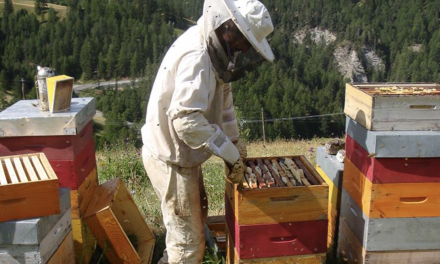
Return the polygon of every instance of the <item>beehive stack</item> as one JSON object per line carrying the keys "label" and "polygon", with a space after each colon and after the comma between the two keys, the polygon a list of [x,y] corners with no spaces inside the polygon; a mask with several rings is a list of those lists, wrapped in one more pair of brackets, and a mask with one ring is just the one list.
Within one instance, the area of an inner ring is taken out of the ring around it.
{"label": "beehive stack", "polygon": [[440,117],[440,86],[436,84],[347,84],[345,110],[347,115],[346,134],[346,155],[341,206],[341,219],[338,249],[339,254],[349,263],[437,263],[440,258],[440,176],[439,172],[440,166]]}
{"label": "beehive stack", "polygon": [[341,201],[342,186],[343,176],[344,164],[337,160],[335,155],[330,154],[326,151],[326,147],[318,147],[316,151],[316,169],[317,171],[329,186],[329,191],[328,216],[329,222],[328,239],[327,243],[328,247],[330,253],[334,256],[336,252],[337,239]]}
{"label": "beehive stack", "polygon": [[62,259],[63,263],[70,264],[74,263],[70,202],[70,190],[66,188],[58,188],[58,180],[48,161],[43,153],[35,153],[0,157],[0,263],[17,264],[32,264],[59,263],[53,259]]}
{"label": "beehive stack", "polygon": [[243,187],[226,182],[226,196],[225,201],[228,244],[228,263],[266,263],[270,259],[271,263],[324,263],[327,249],[328,206],[328,186],[303,156],[293,156],[291,157],[253,158],[245,160],[247,167]]}
{"label": "beehive stack", "polygon": [[93,136],[92,118],[96,112],[94,98],[74,98],[71,102],[70,112],[54,113],[39,111],[37,100],[23,100],[18,102],[0,113],[0,156],[32,153],[41,152],[45,154],[58,179],[60,187],[70,188],[71,209],[73,236],[75,244],[75,254],[77,263],[88,263],[93,253],[95,240],[81,219],[97,185],[96,164]]}

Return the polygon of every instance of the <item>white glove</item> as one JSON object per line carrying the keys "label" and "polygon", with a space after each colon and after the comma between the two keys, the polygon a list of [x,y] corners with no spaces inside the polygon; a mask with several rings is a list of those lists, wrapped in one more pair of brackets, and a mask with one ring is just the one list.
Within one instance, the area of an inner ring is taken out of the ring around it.
{"label": "white glove", "polygon": [[243,180],[244,172],[244,165],[243,160],[244,159],[240,158],[232,165],[225,162],[225,166],[226,180],[232,183],[237,184],[241,184]]}

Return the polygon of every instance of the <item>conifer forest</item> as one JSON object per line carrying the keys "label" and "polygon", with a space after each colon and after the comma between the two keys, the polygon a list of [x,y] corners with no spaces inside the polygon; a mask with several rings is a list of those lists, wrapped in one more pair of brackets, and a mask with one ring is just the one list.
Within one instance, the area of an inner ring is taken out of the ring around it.
{"label": "conifer forest", "polygon": [[[276,59],[274,63],[264,63],[245,78],[233,84],[234,101],[243,136],[248,140],[259,140],[263,135],[261,120],[263,116],[266,121],[265,135],[267,139],[283,139],[340,136],[344,128],[343,104],[346,82],[440,82],[440,0],[420,0],[416,1],[394,0],[385,1],[377,0],[262,0],[270,12],[276,30],[268,37]],[[105,125],[98,127],[97,145],[128,141],[140,144],[140,128],[143,124],[150,91],[159,65],[165,53],[174,40],[188,28],[195,24],[202,13],[203,0],[51,0],[36,0],[33,8],[21,8],[18,4],[20,0],[1,0],[0,9],[0,110],[23,98],[22,86],[25,81],[25,99],[37,98],[34,84],[37,65],[50,67],[58,73],[74,77],[76,82],[89,83],[110,80],[137,79],[136,86],[98,88],[79,96],[96,96],[96,105],[105,118]]]}

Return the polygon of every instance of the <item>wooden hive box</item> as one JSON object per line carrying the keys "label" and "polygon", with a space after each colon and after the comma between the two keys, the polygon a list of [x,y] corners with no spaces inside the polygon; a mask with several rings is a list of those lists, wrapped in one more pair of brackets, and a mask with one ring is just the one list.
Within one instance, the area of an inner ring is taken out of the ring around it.
{"label": "wooden hive box", "polygon": [[206,223],[207,226],[210,233],[211,234],[208,234],[209,239],[207,239],[207,246],[212,247],[217,247],[217,251],[220,253],[225,253],[226,251],[226,220],[224,215],[219,215],[215,216],[208,216]]}
{"label": "wooden hive box", "polygon": [[69,208],[64,214],[38,244],[19,244],[1,245],[0,250],[0,264],[46,264],[48,261],[71,230],[71,212]]}
{"label": "wooden hive box", "polygon": [[440,250],[440,217],[404,218],[375,218],[371,219],[366,216],[345,190],[343,190],[342,201],[341,217],[356,237],[362,244],[363,248],[367,251],[393,251],[416,250]]}
{"label": "wooden hive box", "polygon": [[51,113],[67,111],[70,109],[73,90],[73,86],[74,78],[64,75],[55,76],[46,78],[48,97],[49,109]]}
{"label": "wooden hive box", "polygon": [[74,248],[72,231],[69,232],[69,233],[64,239],[60,245],[55,252],[48,261],[47,264],[74,264],[75,262]]}
{"label": "wooden hive box", "polygon": [[86,145],[80,153],[72,160],[48,160],[57,175],[61,186],[70,188],[72,190],[77,190],[85,180],[86,178],[96,166],[96,160],[94,144],[94,140],[92,138]]}
{"label": "wooden hive box", "polygon": [[66,188],[60,188],[59,190],[60,214],[50,215],[42,217],[8,221],[0,223],[0,248],[4,245],[36,245],[41,243],[48,233],[53,227],[70,208],[70,190]]}
{"label": "wooden hive box", "polygon": [[[246,259],[301,255],[323,253],[327,251],[328,216],[328,186],[322,178],[303,156],[250,158],[245,160],[246,165],[253,167],[253,171],[258,171],[255,164],[263,168],[261,175],[256,177],[260,179],[257,183],[258,187],[247,186],[243,187],[226,182],[226,193],[225,204],[227,225],[233,240],[238,255],[241,260]],[[302,184],[304,186],[293,186],[291,180],[289,185],[281,175],[278,180],[274,177],[274,184],[270,183],[267,172],[272,170],[274,175],[277,165],[280,173],[286,167],[285,173],[289,180],[296,179],[300,181],[306,180],[307,184],[303,182],[296,182],[297,185]],[[287,164],[295,164],[297,178],[293,173],[289,178]],[[272,163],[273,165],[268,164],[268,160],[279,163]],[[262,164],[267,164],[266,169]]]}
{"label": "wooden hive box", "polygon": [[58,185],[58,179],[43,152],[42,153],[32,154],[0,157],[0,222],[11,220],[22,219],[51,215],[60,213],[60,209]]}
{"label": "wooden hive box", "polygon": [[92,257],[95,250],[95,246],[96,240],[86,225],[81,218],[84,216],[86,210],[92,199],[98,185],[97,168],[95,167],[79,187],[78,190],[71,190],[72,220],[72,227],[76,260],[78,264],[84,264],[88,263]]}
{"label": "wooden hive box", "polygon": [[316,170],[328,185],[329,187],[328,221],[329,219],[328,236],[328,243],[329,252],[336,253],[335,251],[337,242],[338,229],[339,223],[339,218],[341,203],[341,191],[342,187],[343,177],[344,164],[336,160],[336,155],[331,155],[326,152],[324,147],[318,147],[316,151]]}
{"label": "wooden hive box", "polygon": [[6,137],[0,139],[0,155],[5,156],[23,154],[28,154],[42,152],[45,154],[48,160],[69,160],[73,161],[83,150],[92,139],[93,141],[93,125],[91,120],[78,134],[74,135],[37,136]]}
{"label": "wooden hive box", "polygon": [[414,131],[440,130],[440,86],[435,83],[374,83],[370,84],[356,83],[346,83],[345,106],[344,110],[345,114],[369,130],[378,131],[399,131],[403,130]]}
{"label": "wooden hive box", "polygon": [[115,264],[122,263],[132,264],[141,263],[151,263],[155,243],[155,239],[152,233],[133,200],[129,192],[120,179],[115,179],[101,185],[96,189],[95,194],[85,213],[84,220],[96,239],[101,248],[105,249],[105,255],[110,262]]}
{"label": "wooden hive box", "polygon": [[348,158],[345,158],[343,187],[365,214],[369,218],[397,218],[420,217],[440,217],[440,183],[436,182],[422,183],[397,183],[375,184],[370,181]]}
{"label": "wooden hive box", "polygon": [[338,248],[337,246],[339,259],[344,263],[354,263],[365,264],[370,263],[393,264],[425,264],[430,263],[434,264],[439,263],[440,255],[440,250],[419,250],[397,251],[381,251],[383,252],[366,251],[365,249],[345,222],[345,221],[341,219],[339,231]]}
{"label": "wooden hive box", "polygon": [[370,154],[360,145],[348,135],[346,137],[346,156],[362,173],[364,175],[374,184],[401,183],[440,183],[440,158],[377,158]]}
{"label": "wooden hive box", "polygon": [[374,156],[376,158],[435,158],[440,157],[440,148],[432,142],[440,142],[440,131],[374,131],[368,130],[350,117],[346,117],[346,134],[356,141],[361,147],[367,151],[370,156]]}
{"label": "wooden hive box", "polygon": [[240,259],[239,255],[235,249],[233,239],[227,228],[226,227],[227,239],[227,245],[226,264],[253,264],[251,263],[259,264],[326,264],[326,253],[313,254],[294,256],[284,256],[268,258],[260,258],[244,259]]}
{"label": "wooden hive box", "polygon": [[51,113],[48,111],[40,111],[38,107],[38,100],[22,100],[0,112],[0,138],[3,137],[52,136],[65,135],[78,135],[92,119],[96,112],[95,101],[92,97],[86,98],[72,98],[70,111],[59,113]]}

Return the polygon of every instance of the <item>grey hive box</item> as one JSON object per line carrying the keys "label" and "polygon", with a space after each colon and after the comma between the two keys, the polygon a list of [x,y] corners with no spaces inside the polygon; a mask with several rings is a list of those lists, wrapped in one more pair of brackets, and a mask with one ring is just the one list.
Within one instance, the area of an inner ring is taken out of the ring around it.
{"label": "grey hive box", "polygon": [[46,136],[69,135],[77,135],[92,119],[96,112],[94,98],[88,97],[84,98],[72,98],[70,110],[66,112],[55,113],[51,113],[47,111],[40,111],[37,100],[21,100],[0,113],[0,137]]}
{"label": "grey hive box", "polygon": [[436,142],[440,142],[440,131],[374,131],[368,130],[358,122],[347,116],[346,119],[346,133],[360,145],[370,154],[377,158],[414,158],[418,157],[423,158],[427,158],[440,157],[440,149],[436,143]]}
{"label": "grey hive box", "polygon": [[61,213],[59,214],[36,218],[12,221],[0,222],[0,249],[4,245],[38,245],[53,227],[70,208],[70,189],[66,188],[60,188],[59,191]]}
{"label": "grey hive box", "polygon": [[344,167],[344,163],[342,163],[336,160],[336,155],[331,155],[326,152],[325,147],[318,147],[316,150],[316,164],[319,165],[324,172],[332,182],[336,185],[338,189],[342,189],[342,180]]}
{"label": "grey hive box", "polygon": [[69,208],[64,214],[49,231],[43,239],[37,244],[20,244],[0,245],[0,264],[45,264],[55,252],[62,242],[72,229],[71,220],[71,211]]}

